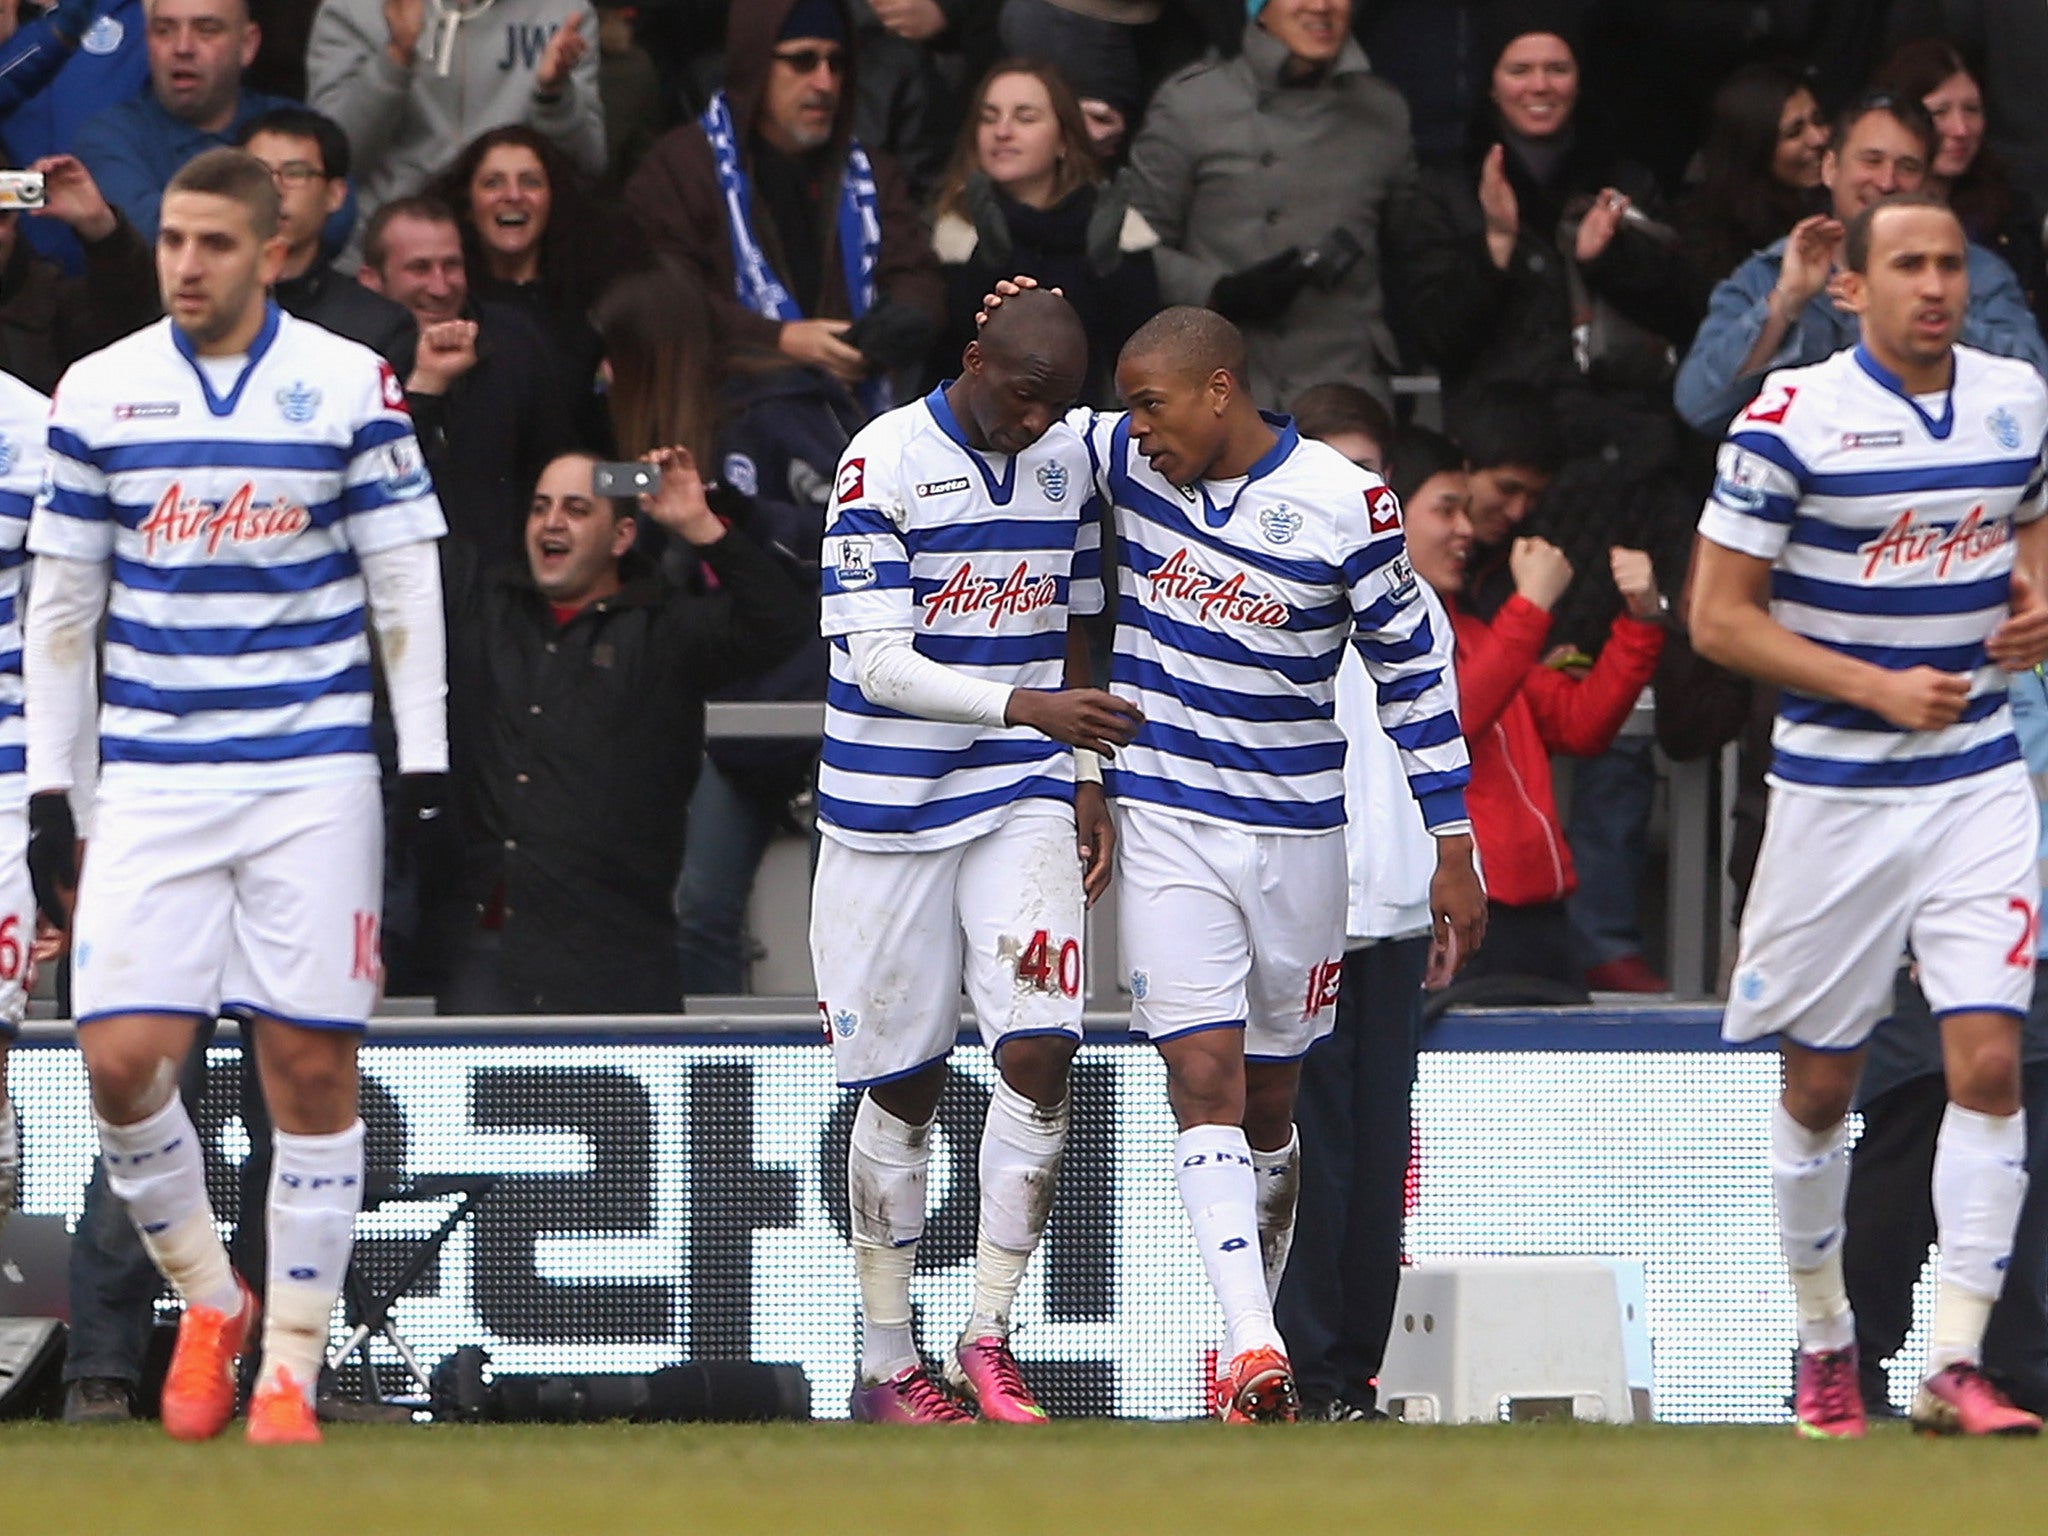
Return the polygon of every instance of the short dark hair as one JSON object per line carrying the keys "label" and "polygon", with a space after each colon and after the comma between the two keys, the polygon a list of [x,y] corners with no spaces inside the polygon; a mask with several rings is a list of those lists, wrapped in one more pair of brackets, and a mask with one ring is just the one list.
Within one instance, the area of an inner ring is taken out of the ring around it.
{"label": "short dark hair", "polygon": [[1376,397],[1361,386],[1345,382],[1328,382],[1308,387],[1295,397],[1288,410],[1302,436],[1319,440],[1343,433],[1358,433],[1371,439],[1384,453],[1392,449],[1397,433],[1392,416]]}
{"label": "short dark hair", "polygon": [[385,257],[385,235],[391,223],[400,218],[410,218],[432,224],[445,224],[460,228],[456,215],[446,203],[435,197],[416,194],[392,200],[382,205],[368,222],[364,238],[364,264],[381,271]]}
{"label": "short dark hair", "polygon": [[1846,269],[1867,275],[1875,222],[1878,215],[1889,209],[1931,209],[1956,217],[1952,208],[1940,197],[1924,192],[1903,192],[1883,196],[1858,212],[1847,225],[1843,245],[1843,262]]}
{"label": "short dark hair", "polygon": [[225,197],[243,205],[249,214],[251,225],[259,241],[275,237],[279,226],[280,200],[269,168],[241,149],[222,146],[202,152],[179,169],[165,186],[165,199],[176,193],[194,193]]}
{"label": "short dark hair", "polygon": [[1522,381],[1497,380],[1481,383],[1459,392],[1446,406],[1446,430],[1463,446],[1471,470],[1482,471],[1513,464],[1554,476],[1565,458],[1561,434],[1548,393],[1538,386]]}
{"label": "short dark hair", "polygon": [[238,133],[236,143],[245,149],[255,135],[266,133],[312,141],[318,146],[324,174],[330,179],[347,179],[351,168],[351,152],[347,135],[331,118],[310,108],[295,104],[288,104],[268,110],[248,122]]}
{"label": "short dark hair", "polygon": [[1165,308],[1143,324],[1125,343],[1120,357],[1160,356],[1178,367],[1207,376],[1219,369],[1227,371],[1241,388],[1246,382],[1246,351],[1241,331],[1225,317],[1209,309],[1184,305]]}
{"label": "short dark hair", "polygon": [[1466,451],[1450,438],[1426,427],[1411,425],[1390,448],[1385,474],[1386,481],[1404,503],[1430,479],[1439,474],[1464,472],[1467,467]]}
{"label": "short dark hair", "polygon": [[1890,116],[1920,140],[1924,153],[1931,161],[1937,141],[1936,131],[1931,118],[1919,100],[1898,91],[1882,89],[1867,91],[1855,98],[1839,112],[1834,122],[1829,151],[1839,156],[1851,130],[1866,116],[1881,112]]}

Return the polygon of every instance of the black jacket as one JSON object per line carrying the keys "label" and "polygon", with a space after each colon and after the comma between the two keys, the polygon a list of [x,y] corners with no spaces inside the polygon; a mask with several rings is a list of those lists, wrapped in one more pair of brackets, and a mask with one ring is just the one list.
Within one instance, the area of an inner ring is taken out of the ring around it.
{"label": "black jacket", "polygon": [[49,394],[70,363],[155,320],[161,312],[152,248],[118,212],[114,231],[100,241],[84,245],[85,272],[72,278],[53,262],[38,257],[18,230],[11,255],[0,273],[0,367],[42,394]]}
{"label": "black jacket", "polygon": [[368,289],[331,266],[316,263],[298,278],[281,280],[273,286],[273,296],[284,311],[372,349],[385,359],[401,381],[411,373],[418,335],[411,312],[392,300]]}
{"label": "black jacket", "polygon": [[817,602],[745,534],[734,531],[702,553],[721,585],[716,596],[689,595],[663,580],[642,557],[628,554],[623,589],[559,624],[523,566],[483,576],[472,552],[451,539],[443,544],[448,609],[451,740],[455,801],[467,838],[468,926],[501,912],[500,992],[534,1012],[672,1012],[680,1000],[673,894],[681,865],[688,805],[703,749],[705,693],[788,658],[817,628]]}
{"label": "black jacket", "polygon": [[408,403],[452,537],[472,545],[486,569],[523,560],[523,527],[527,502],[541,470],[556,456],[577,446],[551,351],[531,319],[519,310],[482,301],[471,305],[469,317],[478,321],[478,362],[441,397],[408,392]]}

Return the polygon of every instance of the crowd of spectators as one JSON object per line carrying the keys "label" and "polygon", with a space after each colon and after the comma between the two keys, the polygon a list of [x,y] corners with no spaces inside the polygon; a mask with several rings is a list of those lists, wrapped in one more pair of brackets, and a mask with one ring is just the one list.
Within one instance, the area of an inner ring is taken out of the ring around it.
{"label": "crowd of spectators", "polygon": [[[679,447],[794,583],[810,587],[837,455],[863,420],[950,377],[990,283],[1023,272],[1068,294],[1095,344],[1084,399],[1111,406],[1116,349],[1165,303],[1206,304],[1238,322],[1258,403],[1377,463],[1445,466],[1417,480],[1417,565],[1456,617],[1476,754],[1547,783],[1550,751],[1578,753],[1570,799],[1479,830],[1498,902],[1540,909],[1541,943],[1521,947],[1558,987],[1662,988],[1639,916],[1658,771],[1648,734],[1617,730],[1654,666],[1661,741],[1709,752],[1756,714],[1746,690],[1696,662],[1671,616],[1716,435],[1772,368],[1816,360],[1854,339],[1831,286],[1844,221],[1886,191],[1922,188],[1950,200],[1971,235],[1969,343],[2048,366],[2040,325],[2048,134],[2027,62],[2048,59],[2048,15],[1992,0],[1867,0],[1727,6],[1576,0],[543,0],[5,0],[0,5],[0,157],[46,173],[45,207],[0,213],[0,367],[47,392],[68,362],[158,314],[148,250],[162,186],[200,148],[240,143],[273,170],[289,247],[278,303],[378,350],[405,391],[463,560],[532,584],[529,511],[549,469]],[[656,782],[689,804],[688,836],[617,826],[614,854],[561,874],[560,905],[602,912],[625,880],[675,893],[639,941],[675,951],[679,995],[747,988],[747,900],[766,847],[808,793],[814,741],[711,741],[700,760],[554,764],[575,795],[630,806]],[[474,925],[504,922],[507,881],[472,820],[465,917],[396,899],[395,981],[425,987],[475,972]],[[765,644],[690,679],[716,699],[816,699],[826,672],[816,641],[779,660]],[[722,571],[643,516],[625,567],[657,602],[730,602]],[[558,977],[480,992],[511,1006],[599,1006]],[[1505,891],[1531,840],[1552,852],[1548,878]]]}

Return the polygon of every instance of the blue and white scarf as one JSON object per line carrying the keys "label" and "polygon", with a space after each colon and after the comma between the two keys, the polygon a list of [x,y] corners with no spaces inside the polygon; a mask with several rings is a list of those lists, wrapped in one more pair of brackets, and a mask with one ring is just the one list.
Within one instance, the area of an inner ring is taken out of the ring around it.
{"label": "blue and white scarf", "polygon": [[[719,91],[698,120],[710,144],[725,205],[738,301],[753,313],[779,320],[803,320],[804,312],[771,268],[751,227],[751,193],[726,96]],[[881,240],[877,190],[871,163],[857,141],[850,143],[838,200],[837,241],[853,318],[860,319],[876,301],[876,276]]]}

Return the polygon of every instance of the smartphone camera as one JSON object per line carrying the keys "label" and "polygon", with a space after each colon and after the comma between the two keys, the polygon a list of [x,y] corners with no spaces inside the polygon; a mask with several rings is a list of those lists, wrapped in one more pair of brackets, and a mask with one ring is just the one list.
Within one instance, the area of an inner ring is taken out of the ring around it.
{"label": "smartphone camera", "polygon": [[594,463],[592,474],[592,494],[600,496],[622,499],[657,493],[660,485],[660,471],[657,465],[639,462],[614,461]]}

